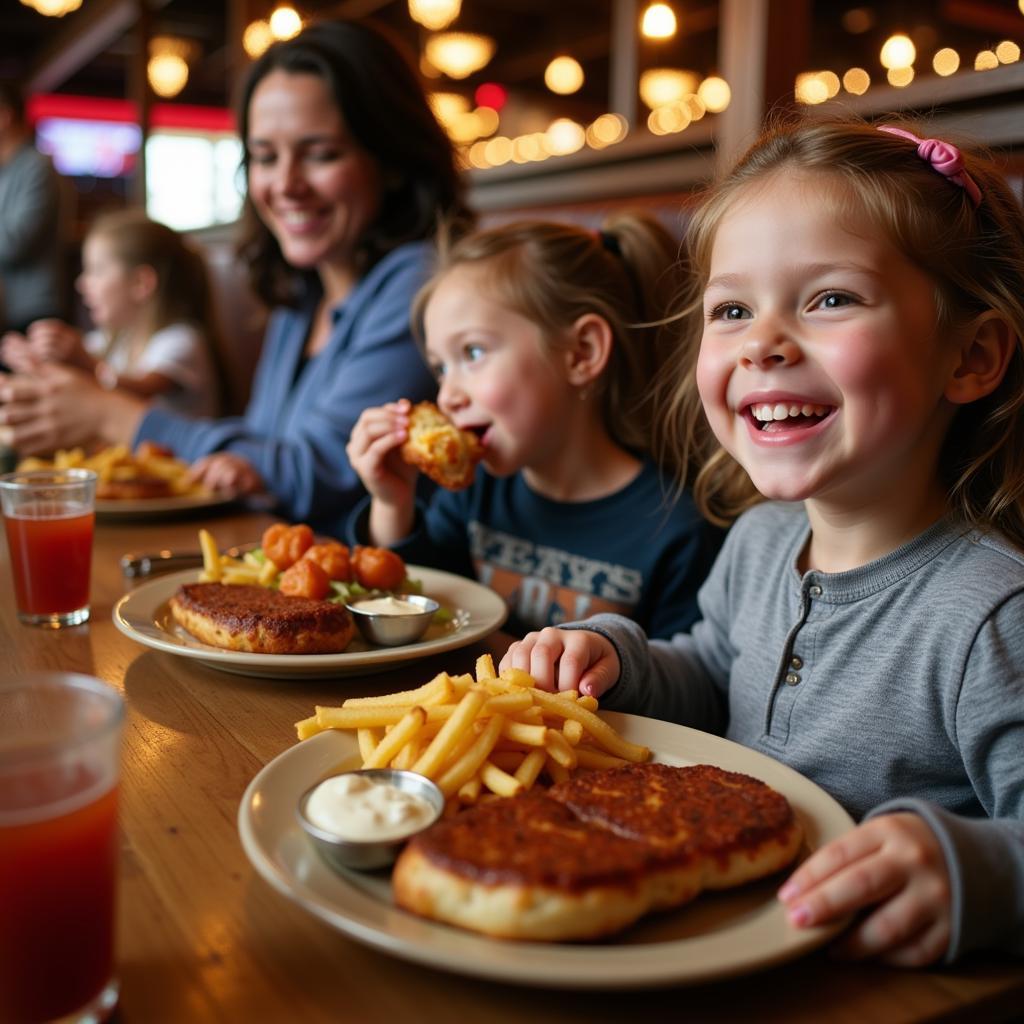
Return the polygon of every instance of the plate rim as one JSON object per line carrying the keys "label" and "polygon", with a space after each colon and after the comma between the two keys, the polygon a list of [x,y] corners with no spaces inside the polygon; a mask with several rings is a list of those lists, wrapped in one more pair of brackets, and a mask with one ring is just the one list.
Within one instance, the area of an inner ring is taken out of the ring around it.
{"label": "plate rim", "polygon": [[471,591],[483,605],[479,612],[480,620],[454,632],[429,640],[393,647],[380,647],[365,651],[299,655],[267,654],[219,649],[196,640],[192,643],[168,638],[169,634],[151,621],[156,611],[182,583],[195,582],[199,569],[190,569],[161,575],[122,595],[115,603],[111,613],[115,627],[129,639],[155,650],[196,660],[221,670],[273,678],[303,678],[347,675],[387,668],[405,661],[436,655],[467,645],[488,635],[501,627],[508,615],[507,605],[498,594],[477,581],[432,567],[407,564],[410,576],[423,578],[427,587],[444,586],[446,581]]}
{"label": "plate rim", "polygon": [[152,517],[190,511],[206,511],[224,507],[239,501],[239,495],[232,492],[207,492],[209,493],[170,495],[156,498],[115,499],[94,499],[94,509],[96,517],[99,521],[109,520],[136,519],[142,520]]}
{"label": "plate rim", "polygon": [[[416,942],[334,907],[307,882],[296,880],[276,852],[289,836],[303,838],[296,822],[277,837],[277,850],[267,851],[254,817],[255,799],[269,778],[304,760],[300,751],[322,746],[308,757],[336,763],[355,752],[355,738],[332,729],[287,748],[266,764],[250,781],[239,805],[237,823],[242,846],[253,868],[275,890],[342,934],[391,956],[455,974],[529,986],[592,990],[701,984],[769,968],[812,952],[845,927],[845,920],[823,927],[783,932],[786,945],[691,968],[693,948],[720,942],[729,945],[729,934],[749,926],[739,925],[713,937],[695,936],[656,943],[586,945],[500,940],[408,915],[425,940]],[[651,744],[656,760],[666,755],[674,763],[702,763],[685,754],[684,748],[696,753],[702,760],[735,770],[767,773],[767,781],[787,795],[806,824],[808,796],[812,798],[810,820],[820,832],[815,848],[854,826],[853,820],[837,801],[810,779],[771,756],[709,733],[676,724],[623,713],[601,711],[601,715],[631,741]],[[380,901],[310,856],[323,877],[342,881],[348,899]],[[667,752],[657,740],[669,734],[671,747],[677,739],[681,747]],[[494,957],[474,960],[473,950],[494,948]],[[780,904],[769,912],[784,922],[784,910]],[[300,782],[301,790],[312,783],[308,777]],[[708,748],[713,752],[709,760],[701,753]],[[391,913],[406,915],[404,911],[391,907]],[[501,956],[509,950],[515,951],[515,957]]]}

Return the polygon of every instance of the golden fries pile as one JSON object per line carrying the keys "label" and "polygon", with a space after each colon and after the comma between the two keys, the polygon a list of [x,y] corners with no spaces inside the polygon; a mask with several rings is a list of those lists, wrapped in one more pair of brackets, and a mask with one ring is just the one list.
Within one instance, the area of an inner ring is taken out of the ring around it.
{"label": "golden fries pile", "polygon": [[277,578],[280,570],[271,559],[261,558],[252,552],[245,552],[240,558],[221,553],[212,534],[207,529],[199,529],[199,539],[203,560],[203,568],[199,575],[199,582],[220,582],[226,584],[248,584],[266,586],[271,586]]}
{"label": "golden fries pile", "polygon": [[300,741],[327,729],[355,729],[363,768],[403,768],[422,774],[436,782],[449,800],[449,808],[476,803],[483,795],[512,796],[531,788],[542,773],[553,782],[565,781],[574,769],[604,769],[650,759],[650,749],[626,741],[596,714],[597,700],[571,691],[551,693],[538,689],[532,676],[515,668],[496,675],[491,655],[484,654],[476,661],[476,680],[469,674],[453,677],[444,672],[417,689],[374,697],[350,698],[340,707],[316,707],[316,714],[295,724]]}
{"label": "golden fries pile", "polygon": [[174,495],[198,493],[203,487],[186,480],[189,464],[143,443],[134,454],[126,445],[109,446],[87,456],[81,447],[56,451],[51,459],[32,457],[22,460],[18,467],[20,471],[79,468],[93,470],[97,475],[99,484],[121,481],[128,482],[140,479],[165,479]]}

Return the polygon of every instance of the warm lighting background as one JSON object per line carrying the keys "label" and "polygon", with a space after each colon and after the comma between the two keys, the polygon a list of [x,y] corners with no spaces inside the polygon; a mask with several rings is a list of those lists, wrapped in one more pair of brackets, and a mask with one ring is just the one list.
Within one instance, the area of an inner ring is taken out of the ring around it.
{"label": "warm lighting background", "polygon": [[[639,0],[628,9],[607,0],[389,0],[367,0],[373,11],[358,10],[402,39],[427,82],[436,116],[457,146],[465,165],[481,171],[513,164],[571,160],[622,146],[686,146],[667,137],[694,138],[697,146],[707,147],[718,136],[720,121],[749,83],[729,80],[720,65],[724,5],[713,0]],[[926,91],[940,82],[953,103],[971,75],[997,75],[1020,62],[1024,37],[1024,0],[859,2],[811,0],[805,66],[793,72],[792,103],[805,106],[853,105],[854,109],[899,110],[924,94],[923,110],[938,102]],[[157,99],[228,109],[232,77],[277,40],[290,38],[312,21],[342,13],[336,0],[245,0],[245,22],[230,21],[226,6],[203,0],[165,0],[152,11],[152,36],[147,57],[147,80]],[[128,96],[131,38],[96,57],[66,89],[87,94],[100,81],[99,95]],[[16,9],[57,31],[74,26],[95,0],[22,0]],[[623,36],[636,40],[625,88],[615,73]],[[616,10],[630,10],[631,26],[612,19]],[[228,40],[229,22],[238,37]]]}

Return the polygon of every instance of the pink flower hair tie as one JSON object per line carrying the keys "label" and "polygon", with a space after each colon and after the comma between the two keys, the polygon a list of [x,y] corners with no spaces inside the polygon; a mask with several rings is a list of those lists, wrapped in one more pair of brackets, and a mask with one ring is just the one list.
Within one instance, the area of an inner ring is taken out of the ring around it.
{"label": "pink flower hair tie", "polygon": [[917,144],[917,155],[928,163],[939,173],[963,189],[967,194],[976,209],[980,204],[982,197],[979,187],[970,175],[965,171],[962,155],[956,146],[938,139],[922,139],[908,131],[894,126],[881,125],[878,130],[905,138]]}

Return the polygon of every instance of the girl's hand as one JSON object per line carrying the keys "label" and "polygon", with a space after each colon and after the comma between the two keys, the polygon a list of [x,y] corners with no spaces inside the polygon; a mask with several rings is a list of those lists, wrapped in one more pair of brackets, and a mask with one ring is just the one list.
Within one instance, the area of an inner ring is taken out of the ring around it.
{"label": "girl's hand", "polygon": [[53,362],[67,362],[89,369],[91,362],[83,346],[81,332],[76,328],[58,319],[49,318],[35,321],[27,329],[27,339],[32,352],[40,361]]}
{"label": "girl's hand", "polygon": [[261,477],[248,460],[241,456],[231,452],[217,452],[197,460],[190,468],[187,479],[214,491],[225,491],[240,495],[247,495],[264,491],[265,485]]}
{"label": "girl's hand", "polygon": [[527,672],[535,678],[540,688],[549,691],[579,690],[582,694],[598,698],[617,682],[621,671],[618,655],[614,645],[602,635],[588,630],[564,630],[553,627],[547,627],[539,632],[531,632],[521,640],[511,645],[501,660],[500,670],[514,667]]}
{"label": "girl's hand", "polygon": [[399,449],[408,436],[409,414],[411,405],[407,399],[363,410],[353,429],[346,450],[350,462],[374,501],[398,508],[411,508],[414,502],[417,470],[402,459]]}
{"label": "girl's hand", "polygon": [[836,947],[839,954],[851,959],[875,957],[897,966],[922,966],[940,959],[948,948],[951,932],[951,901],[949,876],[942,850],[934,833],[919,815],[903,812],[873,818],[818,850],[796,870],[777,894],[787,908],[791,924],[801,927],[820,925],[865,908],[873,908]]}

